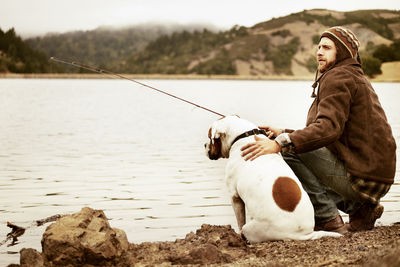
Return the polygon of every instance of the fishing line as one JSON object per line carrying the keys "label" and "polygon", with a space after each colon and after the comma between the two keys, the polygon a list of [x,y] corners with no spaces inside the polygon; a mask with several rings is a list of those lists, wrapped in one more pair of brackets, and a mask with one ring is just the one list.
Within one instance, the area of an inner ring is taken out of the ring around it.
{"label": "fishing line", "polygon": [[169,93],[164,91],[148,85],[131,78],[124,76],[120,74],[116,73],[110,71],[85,64],[73,61],[70,61],[54,57],[51,57],[50,60],[57,62],[66,64],[81,68],[102,74],[119,77],[120,78],[131,81],[148,88],[164,94],[179,100],[185,102],[194,106],[223,117],[224,117],[224,115],[215,111],[187,100]]}

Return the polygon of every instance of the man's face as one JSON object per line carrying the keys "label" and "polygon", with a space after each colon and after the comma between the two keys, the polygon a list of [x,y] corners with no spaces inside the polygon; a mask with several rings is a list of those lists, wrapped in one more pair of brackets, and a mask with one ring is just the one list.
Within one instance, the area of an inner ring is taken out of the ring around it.
{"label": "man's face", "polygon": [[318,70],[322,73],[335,63],[337,50],[335,45],[333,41],[326,37],[322,37],[320,41],[318,46],[317,57],[318,66]]}

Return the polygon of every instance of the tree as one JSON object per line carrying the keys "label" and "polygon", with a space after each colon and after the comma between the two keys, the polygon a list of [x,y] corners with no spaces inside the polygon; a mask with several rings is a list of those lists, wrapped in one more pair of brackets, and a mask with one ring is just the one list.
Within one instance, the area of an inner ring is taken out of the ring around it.
{"label": "tree", "polygon": [[394,56],[394,52],[392,48],[382,44],[383,45],[378,46],[374,52],[373,53],[373,57],[378,59],[382,62],[386,62],[393,61]]}
{"label": "tree", "polygon": [[380,74],[382,73],[381,69],[381,65],[382,63],[379,59],[372,57],[363,57],[362,60],[362,67],[365,74],[372,78],[373,77],[378,74]]}
{"label": "tree", "polygon": [[62,72],[63,68],[59,66],[55,66],[48,62],[47,55],[40,51],[33,49],[17,35],[13,28],[4,33],[0,28],[0,72],[4,72],[29,73],[36,73],[51,72],[57,71]]}
{"label": "tree", "polygon": [[293,57],[296,53],[300,44],[300,41],[298,37],[294,37],[287,43],[271,50],[270,53],[266,55],[265,60],[270,60],[272,61],[274,65],[274,69],[276,73],[281,74],[292,75],[291,68],[291,61]]}

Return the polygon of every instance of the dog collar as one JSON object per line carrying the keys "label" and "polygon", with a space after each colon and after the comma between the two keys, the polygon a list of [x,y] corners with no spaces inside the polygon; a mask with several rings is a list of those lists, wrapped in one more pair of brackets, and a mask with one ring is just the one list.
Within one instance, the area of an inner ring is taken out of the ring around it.
{"label": "dog collar", "polygon": [[233,141],[231,145],[231,146],[237,141],[243,138],[244,138],[254,135],[262,134],[268,137],[268,136],[265,130],[263,130],[256,128],[258,129],[254,129],[241,134],[242,135],[237,136]]}

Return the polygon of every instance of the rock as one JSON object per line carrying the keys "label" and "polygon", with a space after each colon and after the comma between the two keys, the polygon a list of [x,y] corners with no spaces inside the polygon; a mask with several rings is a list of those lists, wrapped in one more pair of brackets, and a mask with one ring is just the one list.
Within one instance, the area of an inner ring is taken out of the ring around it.
{"label": "rock", "polygon": [[95,210],[85,207],[80,212],[63,217],[56,222],[48,227],[43,235],[42,242],[42,254],[47,266],[78,266],[86,264],[98,266],[101,265],[107,266],[118,260],[129,248],[129,244],[125,232],[119,229],[111,228],[105,215],[102,210]]}
{"label": "rock", "polygon": [[224,251],[234,250],[231,248],[236,247],[239,251],[246,247],[246,243],[229,225],[221,226],[216,226],[204,224],[196,231],[196,235],[192,232],[186,235],[185,239],[176,241],[178,245],[183,247],[180,249],[173,248],[167,259],[174,265],[198,264],[202,265],[215,264],[224,264],[233,262],[233,257]]}
{"label": "rock", "polygon": [[43,259],[41,253],[34,249],[30,248],[23,248],[20,252],[20,266],[23,267],[44,267],[44,264]]}
{"label": "rock", "polygon": [[237,247],[246,247],[246,241],[238,234],[234,230],[230,225],[217,226],[213,225],[203,224],[200,229],[197,230],[195,235],[196,239],[219,246],[226,247],[226,246]]}
{"label": "rock", "polygon": [[188,253],[185,251],[180,251],[170,255],[168,260],[174,265],[179,264],[177,265],[198,264],[203,265],[221,263],[227,263],[231,262],[231,258],[229,255],[225,254],[216,246],[212,244],[205,244],[198,247],[192,248]]}
{"label": "rock", "polygon": [[228,257],[221,252],[215,245],[209,244],[205,244],[205,245],[199,248],[195,248],[190,251],[189,254],[191,258],[191,259],[188,263],[192,264],[192,263],[205,265],[203,264],[230,262],[229,257]]}
{"label": "rock", "polygon": [[129,244],[123,231],[111,228],[103,212],[84,207],[81,212],[64,217],[47,228],[42,240],[42,254],[32,249],[22,249],[21,254],[20,265],[12,264],[7,267],[60,267],[93,267],[97,266],[108,267],[192,265],[229,266],[363,266],[400,266],[400,224],[388,226],[377,227],[370,231],[358,232],[338,238],[326,238],[314,240],[302,240],[272,241],[249,245],[229,226],[220,226],[204,224],[194,233],[190,233],[183,239],[178,239],[174,241],[152,242],[146,242],[139,244]]}

